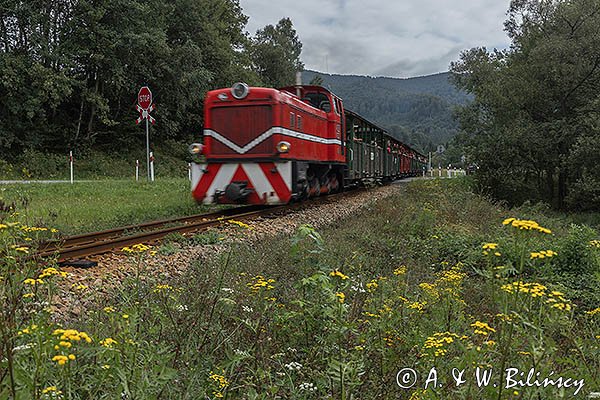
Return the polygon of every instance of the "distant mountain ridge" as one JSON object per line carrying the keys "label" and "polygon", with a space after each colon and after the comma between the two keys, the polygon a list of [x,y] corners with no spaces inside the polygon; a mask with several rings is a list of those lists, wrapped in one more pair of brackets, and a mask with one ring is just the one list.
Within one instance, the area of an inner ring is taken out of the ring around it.
{"label": "distant mountain ridge", "polygon": [[458,90],[449,81],[449,73],[440,73],[432,75],[412,78],[396,78],[330,74],[309,70],[305,70],[302,75],[303,84],[309,84],[317,75],[323,80],[322,85],[330,89],[344,100],[345,107],[358,113],[387,129],[391,134],[423,151],[431,151],[439,144],[447,143],[458,131],[458,124],[453,117],[454,107],[468,102],[470,98],[467,94]]}

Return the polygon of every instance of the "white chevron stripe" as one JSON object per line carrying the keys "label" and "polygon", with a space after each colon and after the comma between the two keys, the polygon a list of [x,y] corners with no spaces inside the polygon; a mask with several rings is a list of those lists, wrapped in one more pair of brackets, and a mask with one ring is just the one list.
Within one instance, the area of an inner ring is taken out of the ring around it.
{"label": "white chevron stripe", "polygon": [[[279,203],[280,199],[260,167],[259,164],[241,164],[256,191],[259,198],[263,199],[263,193],[267,193],[266,194],[267,203]],[[274,195],[272,198],[269,194],[274,191]]]}
{"label": "white chevron stripe", "polygon": [[238,153],[243,154],[247,152],[274,134],[278,134],[299,139],[325,144],[332,144],[341,145],[341,141],[338,139],[328,139],[313,135],[298,132],[280,127],[272,127],[254,139],[243,147],[239,146],[217,132],[210,129],[204,129],[204,135],[209,136],[217,140]]}
{"label": "white chevron stripe", "polygon": [[213,197],[216,190],[225,190],[226,185],[230,183],[237,169],[238,164],[222,164],[217,173],[217,175],[206,192],[206,196],[204,200],[204,204],[211,204],[215,202],[214,197]]}

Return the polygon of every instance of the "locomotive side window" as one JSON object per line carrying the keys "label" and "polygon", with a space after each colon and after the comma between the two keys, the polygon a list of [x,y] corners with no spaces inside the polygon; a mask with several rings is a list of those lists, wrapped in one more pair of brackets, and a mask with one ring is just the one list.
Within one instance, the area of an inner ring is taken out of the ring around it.
{"label": "locomotive side window", "polygon": [[295,124],[295,114],[292,112],[290,112],[290,127],[293,128],[294,128]]}
{"label": "locomotive side window", "polygon": [[298,130],[302,130],[302,118],[299,114],[297,117],[297,128]]}

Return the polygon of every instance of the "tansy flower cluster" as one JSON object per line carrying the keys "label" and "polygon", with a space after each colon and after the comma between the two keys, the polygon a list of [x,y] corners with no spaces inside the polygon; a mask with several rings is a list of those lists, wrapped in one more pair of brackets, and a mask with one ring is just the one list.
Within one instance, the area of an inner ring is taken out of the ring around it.
{"label": "tansy flower cluster", "polygon": [[412,302],[407,305],[407,308],[412,309],[413,309],[419,312],[423,312],[425,307],[427,304],[427,302],[426,301],[420,302],[416,301],[418,302]]}
{"label": "tansy flower cluster", "polygon": [[101,346],[108,348],[112,348],[114,346],[112,345],[117,345],[118,343],[117,341],[109,337],[104,339],[99,342]]}
{"label": "tansy flower cluster", "polygon": [[591,247],[600,248],[600,240],[591,240],[589,243],[589,244]]}
{"label": "tansy flower cluster", "polygon": [[68,356],[62,355],[57,355],[52,358],[52,361],[58,362],[56,363],[61,366],[66,364],[69,361],[74,361],[76,358],[77,357],[73,354],[69,354]]}
{"label": "tansy flower cluster", "polygon": [[228,223],[239,226],[240,227],[246,229],[252,229],[249,225],[243,222],[231,219],[227,221],[229,222]]}
{"label": "tansy flower cluster", "polygon": [[451,344],[456,340],[462,339],[457,334],[449,332],[439,332],[427,338],[423,346],[423,356],[431,356],[438,357],[446,355],[448,351],[447,346]]}
{"label": "tansy flower cluster", "polygon": [[535,252],[531,252],[530,257],[531,259],[535,259],[537,258],[541,259],[546,258],[550,258],[559,254],[551,250],[541,250],[543,251]]}
{"label": "tansy flower cluster", "polygon": [[348,278],[348,276],[344,275],[342,272],[337,269],[333,271],[328,274],[333,277],[338,277],[343,280],[349,279]]}
{"label": "tansy flower cluster", "polygon": [[[486,243],[482,245],[482,251],[483,255],[487,255],[486,256],[490,254],[490,251],[496,250],[497,249],[498,245],[497,243]],[[497,251],[495,251],[493,254],[498,257],[501,256],[501,253]]]}
{"label": "tansy flower cluster", "polygon": [[517,292],[530,294],[533,298],[545,296],[547,288],[546,286],[539,283],[532,282],[530,283],[525,283],[521,281],[516,281],[502,286],[501,287],[502,290],[512,294],[513,293]]}
{"label": "tansy flower cluster", "polygon": [[219,391],[213,391],[213,395],[217,398],[222,398],[224,397],[222,393],[223,389],[225,389],[229,384],[225,376],[219,374],[213,373],[211,370],[209,377],[209,379],[216,383],[218,387]]}
{"label": "tansy flower cluster", "polygon": [[406,274],[407,270],[407,268],[405,265],[401,265],[393,271],[393,274],[399,276],[397,275],[402,275]]}
{"label": "tansy flower cluster", "polygon": [[571,311],[573,307],[570,300],[564,297],[563,293],[559,291],[552,291],[547,294],[548,299],[544,302],[550,305],[550,307],[558,309],[564,311]]}
{"label": "tansy flower cluster", "polygon": [[53,228],[49,229],[45,227],[32,227],[24,225],[23,224],[20,228],[22,231],[27,232],[41,232],[50,230],[52,233],[56,233],[59,231]]}
{"label": "tansy flower cluster", "polygon": [[68,330],[61,329],[57,329],[53,331],[53,335],[58,336],[60,340],[79,341],[83,340],[87,342],[91,344],[92,340],[86,332],[82,332],[72,329],[66,329]]}
{"label": "tansy flower cluster", "polygon": [[587,314],[592,316],[598,314],[600,314],[600,307],[597,308],[589,311],[584,312]]}
{"label": "tansy flower cluster", "polygon": [[18,335],[29,334],[33,333],[38,327],[38,325],[34,324],[29,327],[23,329],[17,332]]}
{"label": "tansy flower cluster", "polygon": [[277,282],[273,279],[267,279],[260,275],[259,275],[255,277],[254,277],[251,282],[247,283],[247,285],[252,291],[256,293],[260,291],[262,287],[266,290],[269,290],[274,289],[274,286],[271,284]]}
{"label": "tansy flower cluster", "polygon": [[516,293],[516,292],[529,294],[533,298],[538,298],[547,297],[545,303],[549,305],[550,307],[564,311],[571,311],[573,306],[570,300],[564,297],[563,293],[559,291],[552,291],[548,292],[546,286],[535,282],[527,283],[521,281],[517,281],[512,283],[503,285],[501,289],[509,293]]}
{"label": "tansy flower cluster", "polygon": [[12,245],[11,248],[18,252],[21,252],[27,254],[29,253],[29,248],[24,246],[22,246]]}
{"label": "tansy flower cluster", "polygon": [[521,220],[514,218],[508,218],[501,223],[504,225],[510,225],[521,230],[536,230],[542,233],[550,234],[551,230],[540,226],[536,221],[530,220]]}
{"label": "tansy flower cluster", "polygon": [[471,326],[474,327],[474,333],[477,334],[481,335],[486,336],[492,333],[496,332],[496,330],[488,325],[487,323],[479,321],[477,321],[473,323],[472,322]]}
{"label": "tansy flower cluster", "polygon": [[140,243],[141,244],[136,244],[130,247],[124,247],[121,249],[123,252],[130,253],[140,253],[148,251],[151,247],[147,245]]}
{"label": "tansy flower cluster", "polygon": [[43,284],[45,282],[41,279],[37,278],[37,279],[32,278],[28,278],[23,281],[24,284],[34,286]]}
{"label": "tansy flower cluster", "polygon": [[174,291],[178,291],[178,290],[167,284],[157,284],[153,290],[154,293],[158,293]]}
{"label": "tansy flower cluster", "polygon": [[58,396],[63,393],[61,392],[63,391],[58,390],[56,386],[51,386],[47,387],[42,390],[42,394],[44,394],[54,396]]}
{"label": "tansy flower cluster", "polygon": [[366,287],[369,292],[373,292],[374,291],[378,288],[378,284],[376,279],[373,279],[373,280],[367,283],[366,286]]}
{"label": "tansy flower cluster", "polygon": [[62,271],[60,271],[53,267],[49,267],[49,268],[44,269],[38,278],[42,279],[48,277],[52,276],[67,277],[69,273]]}

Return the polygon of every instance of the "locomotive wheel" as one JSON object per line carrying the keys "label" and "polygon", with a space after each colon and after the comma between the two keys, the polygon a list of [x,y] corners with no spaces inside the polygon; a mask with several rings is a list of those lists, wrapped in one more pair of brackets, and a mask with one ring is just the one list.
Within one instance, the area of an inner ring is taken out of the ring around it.
{"label": "locomotive wheel", "polygon": [[313,178],[309,180],[309,197],[318,197],[320,194],[320,186],[319,181],[317,178]]}
{"label": "locomotive wheel", "polygon": [[329,187],[329,193],[336,193],[340,191],[340,186],[337,174],[332,174],[330,177],[328,185]]}

